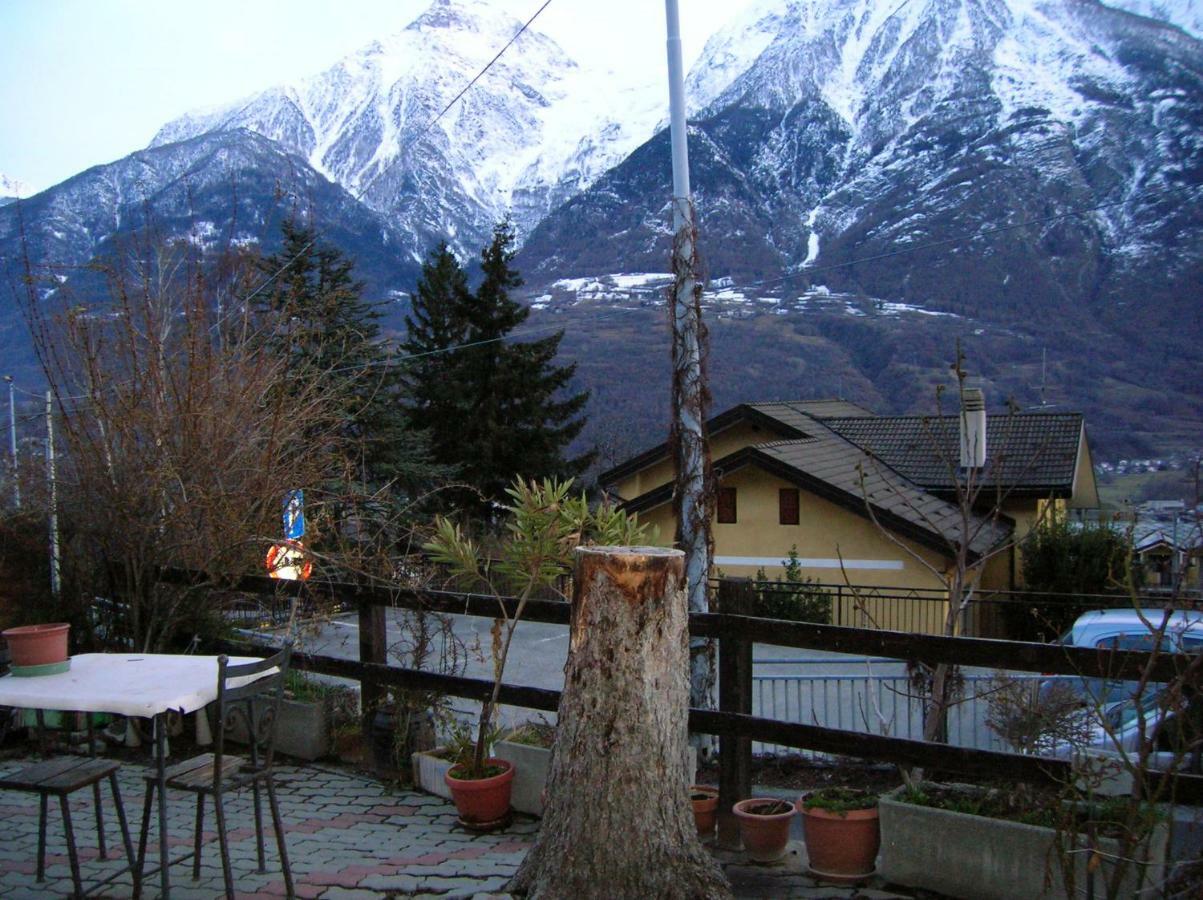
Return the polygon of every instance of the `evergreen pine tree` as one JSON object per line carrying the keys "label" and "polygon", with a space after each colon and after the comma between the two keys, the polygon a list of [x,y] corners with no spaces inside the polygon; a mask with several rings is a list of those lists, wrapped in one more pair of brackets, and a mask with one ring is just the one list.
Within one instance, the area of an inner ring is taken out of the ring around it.
{"label": "evergreen pine tree", "polygon": [[563,333],[523,344],[504,339],[529,316],[529,309],[511,298],[510,292],[524,283],[513,265],[515,235],[508,219],[495,227],[492,240],[481,254],[482,281],[475,293],[468,292],[465,274],[444,244],[431,253],[415,295],[407,343],[409,394],[415,404],[410,410],[414,420],[429,430],[435,459],[456,468],[457,477],[480,494],[454,498],[469,512],[488,516],[490,502],[505,501],[505,490],[517,475],[528,479],[579,475],[592,460],[592,452],[567,460],[564,451],[585,425],[581,415],[589,393],[567,394],[576,365],[556,366],[554,362]]}
{"label": "evergreen pine tree", "polygon": [[431,463],[427,439],[408,422],[400,400],[401,382],[380,339],[380,312],[362,298],[363,284],[353,278],[353,263],[338,250],[317,240],[314,228],[289,219],[283,223],[283,246],[279,252],[260,261],[261,270],[275,277],[260,306],[277,314],[282,326],[268,341],[268,350],[288,355],[298,378],[321,378],[325,388],[336,395],[345,425],[339,440],[343,463],[342,491],[357,485],[356,493],[374,493],[382,486],[396,481],[412,491],[440,474],[442,469]]}
{"label": "evergreen pine tree", "polygon": [[466,327],[465,317],[472,300],[466,274],[444,241],[427,257],[413,298],[410,315],[406,317],[407,336],[401,347],[403,352],[402,375],[405,383],[408,415],[415,426],[429,434],[431,450],[435,459],[454,467],[461,449],[455,422],[467,414],[465,391],[456,381],[456,352],[451,350],[465,343]]}

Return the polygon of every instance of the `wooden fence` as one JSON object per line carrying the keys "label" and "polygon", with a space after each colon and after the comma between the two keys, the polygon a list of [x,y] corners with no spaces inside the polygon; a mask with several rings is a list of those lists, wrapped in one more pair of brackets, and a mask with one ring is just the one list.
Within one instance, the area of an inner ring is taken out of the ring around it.
{"label": "wooden fence", "polygon": [[[1169,682],[1184,676],[1199,683],[1203,656],[1081,648],[974,638],[959,638],[761,619],[744,615],[757,602],[752,582],[728,579],[719,585],[716,612],[690,615],[690,634],[717,640],[719,664],[718,710],[690,709],[689,730],[719,737],[720,802],[725,808],[751,791],[751,744],[757,741],[957,774],[1061,786],[1072,778],[1071,765],[1063,760],[974,749],[752,716],[752,647],[754,643],[887,658],[1040,673],[1123,679]],[[301,653],[293,654],[299,669],[360,681],[363,708],[372,709],[390,687],[427,691],[479,701],[491,696],[492,681],[432,673],[387,664],[386,617],[389,607],[496,619],[500,603],[512,617],[518,600],[481,595],[331,583],[295,583],[250,576],[223,583],[223,588],[254,594],[322,596],[358,610],[360,660]],[[502,704],[545,711],[558,709],[560,691],[504,684],[499,699]],[[571,604],[560,601],[530,600],[522,620],[569,625]],[[1176,774],[1169,795],[1179,802],[1203,805],[1203,776]],[[196,572],[163,572],[162,581],[179,584],[204,583]],[[1159,773],[1146,773],[1150,791],[1158,785]]]}

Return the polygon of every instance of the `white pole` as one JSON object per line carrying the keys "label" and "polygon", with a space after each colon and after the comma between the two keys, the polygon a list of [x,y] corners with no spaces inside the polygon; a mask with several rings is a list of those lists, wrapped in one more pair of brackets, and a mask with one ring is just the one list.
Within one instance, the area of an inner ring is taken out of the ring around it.
{"label": "white pole", "polygon": [[[695,612],[708,612],[708,583],[711,559],[710,510],[708,487],[709,451],[705,431],[705,386],[702,368],[704,329],[701,320],[701,286],[698,278],[694,220],[689,175],[684,79],[677,0],[666,0],[667,42],[673,182],[673,294],[670,306],[673,342],[673,439],[676,474],[674,493],[678,546],[684,551],[688,608]],[[703,639],[691,640],[690,666],[691,706],[713,708],[714,662],[709,643]]]}
{"label": "white pole", "polygon": [[46,450],[47,471],[50,495],[49,501],[50,525],[50,546],[51,556],[50,565],[51,587],[53,596],[57,598],[61,590],[61,567],[57,507],[57,492],[52,399],[52,391],[46,390],[46,423],[47,427]]}
{"label": "white pole", "polygon": [[14,509],[20,509],[21,505],[17,448],[15,413],[14,382],[12,375],[6,375],[5,379],[8,384],[9,391],[10,445],[10,456],[12,472],[12,486]]}

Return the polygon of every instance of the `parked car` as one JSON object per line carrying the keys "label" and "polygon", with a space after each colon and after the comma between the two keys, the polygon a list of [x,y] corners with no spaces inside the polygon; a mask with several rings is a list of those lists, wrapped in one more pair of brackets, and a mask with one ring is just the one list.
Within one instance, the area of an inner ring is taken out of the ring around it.
{"label": "parked car", "polygon": [[[1166,768],[1185,753],[1186,770],[1200,772],[1200,746],[1203,742],[1203,696],[1187,697],[1178,710],[1167,708],[1171,700],[1166,684],[1106,678],[1061,676],[1042,682],[1042,693],[1053,690],[1053,685],[1069,685],[1081,696],[1084,715],[1091,719],[1086,749],[1135,756],[1146,742],[1149,748],[1148,764],[1156,768]],[[1092,611],[1082,614],[1058,642],[1068,646],[1108,649],[1151,651],[1158,647],[1165,652],[1189,654],[1203,652],[1203,611],[1171,611],[1156,609],[1113,609]],[[1060,744],[1055,755],[1066,757],[1083,748]]]}

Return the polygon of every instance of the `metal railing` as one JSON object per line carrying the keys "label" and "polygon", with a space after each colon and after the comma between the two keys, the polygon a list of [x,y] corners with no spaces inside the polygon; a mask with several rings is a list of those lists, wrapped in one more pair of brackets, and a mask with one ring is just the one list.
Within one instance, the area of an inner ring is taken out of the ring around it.
{"label": "metal railing", "polygon": [[[753,715],[779,720],[921,741],[923,734],[923,703],[912,687],[903,663],[893,659],[841,657],[837,658],[755,659],[753,663]],[[973,749],[1013,752],[986,724],[992,674],[964,674],[961,700],[948,710],[948,744]],[[772,744],[753,742],[754,755],[798,754],[799,750]],[[1017,681],[1040,682],[1044,675],[1009,673]],[[844,674],[818,674],[822,671],[844,666],[862,669]],[[829,754],[803,750],[802,755],[814,759],[830,758]],[[773,671],[786,667],[800,671],[774,675]]]}
{"label": "metal railing", "polygon": [[[805,604],[810,612],[814,607],[813,598],[823,598],[823,614],[817,617],[804,614],[799,620],[859,628],[880,629],[926,634],[943,634],[948,610],[947,593],[941,589],[811,582],[796,584],[776,582],[752,582],[758,596],[780,607],[782,598],[793,595],[810,602]],[[1037,594],[1032,592],[992,590],[977,592],[964,614],[959,633],[968,636],[1015,640],[1036,640],[1035,630],[1045,632],[1044,639],[1049,637],[1050,624],[1042,619],[1041,605],[1052,603],[1063,608],[1060,617],[1072,620],[1081,612],[1092,609],[1129,608],[1135,604],[1157,608],[1172,600],[1177,607],[1192,608],[1200,603],[1198,595],[1183,593],[1170,597],[1164,593],[1148,592],[1134,597],[1124,594]]]}

